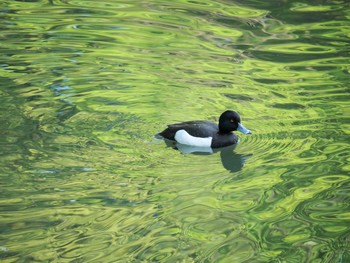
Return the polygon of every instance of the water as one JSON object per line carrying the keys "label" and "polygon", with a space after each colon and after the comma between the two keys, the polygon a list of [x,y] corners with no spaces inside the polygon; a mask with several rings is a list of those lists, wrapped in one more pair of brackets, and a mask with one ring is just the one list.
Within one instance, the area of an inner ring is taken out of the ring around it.
{"label": "water", "polygon": [[[0,134],[1,168],[0,259],[4,262],[335,262],[350,262],[349,163],[349,23],[350,7],[346,1],[191,1],[187,0],[167,1],[79,1],[75,0],[13,1],[4,0],[0,4],[1,28],[0,83]],[[254,132],[251,136],[240,135],[240,144],[212,153],[185,154],[152,137],[169,123],[197,119],[216,121],[225,109],[238,110],[245,126]]]}

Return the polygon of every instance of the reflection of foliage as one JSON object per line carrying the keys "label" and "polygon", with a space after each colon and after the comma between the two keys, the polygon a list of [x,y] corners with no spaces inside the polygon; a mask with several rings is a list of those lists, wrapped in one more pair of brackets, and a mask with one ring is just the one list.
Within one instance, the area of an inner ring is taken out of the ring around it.
{"label": "reflection of foliage", "polygon": [[[0,108],[2,207],[1,228],[4,241],[0,248],[1,259],[54,261],[60,259],[83,261],[112,261],[118,258],[125,261],[217,261],[238,262],[243,260],[268,262],[277,261],[349,261],[349,225],[347,184],[348,128],[345,114],[348,108],[348,23],[346,6],[338,2],[312,6],[306,2],[246,1],[239,4],[227,1],[55,1],[47,5],[39,1],[1,1],[2,37]],[[238,110],[246,126],[254,130],[251,137],[242,137],[234,153],[230,152],[222,163],[222,154],[202,155],[182,155],[153,140],[153,135],[163,129],[165,124],[183,120],[204,119],[215,121],[224,109]],[[236,157],[251,156],[243,167]]]}

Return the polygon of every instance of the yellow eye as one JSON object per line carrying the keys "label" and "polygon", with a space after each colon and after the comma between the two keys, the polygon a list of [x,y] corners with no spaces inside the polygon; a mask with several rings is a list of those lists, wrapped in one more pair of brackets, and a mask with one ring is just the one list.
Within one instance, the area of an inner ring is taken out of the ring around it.
{"label": "yellow eye", "polygon": [[230,122],[233,123],[234,123],[234,119],[230,119]]}

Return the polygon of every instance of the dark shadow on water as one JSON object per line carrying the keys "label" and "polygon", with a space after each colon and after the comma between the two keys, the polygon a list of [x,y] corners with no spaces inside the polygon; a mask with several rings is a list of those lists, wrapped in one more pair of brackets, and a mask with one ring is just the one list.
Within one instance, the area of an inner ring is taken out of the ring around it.
{"label": "dark shadow on water", "polygon": [[167,146],[179,151],[185,154],[206,155],[215,154],[219,152],[222,164],[225,169],[231,172],[238,172],[243,168],[244,164],[253,154],[243,155],[244,154],[239,154],[235,152],[236,145],[215,149],[208,147],[198,147],[185,145],[181,144],[168,140],[164,140]]}
{"label": "dark shadow on water", "polygon": [[235,172],[239,171],[243,168],[244,164],[253,154],[243,155],[244,154],[239,154],[234,151],[236,145],[232,146],[227,147],[217,150],[221,152],[220,153],[221,161],[225,169],[231,172]]}

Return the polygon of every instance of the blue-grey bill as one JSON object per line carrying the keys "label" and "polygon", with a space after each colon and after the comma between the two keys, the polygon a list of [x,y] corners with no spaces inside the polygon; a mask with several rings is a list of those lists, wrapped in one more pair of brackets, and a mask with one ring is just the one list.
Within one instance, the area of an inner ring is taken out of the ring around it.
{"label": "blue-grey bill", "polygon": [[238,123],[238,128],[236,129],[244,134],[252,134],[252,132],[248,129],[244,127],[241,123]]}

